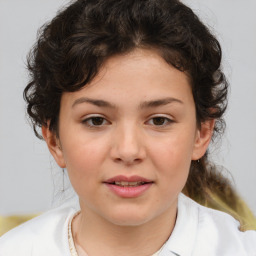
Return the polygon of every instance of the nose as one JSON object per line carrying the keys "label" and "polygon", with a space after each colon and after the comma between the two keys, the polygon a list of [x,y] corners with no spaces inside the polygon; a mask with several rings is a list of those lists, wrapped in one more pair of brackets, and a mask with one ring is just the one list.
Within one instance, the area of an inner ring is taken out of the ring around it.
{"label": "nose", "polygon": [[111,154],[111,158],[116,162],[122,163],[126,165],[131,165],[136,164],[141,162],[145,159],[146,155],[146,151],[144,146],[142,133],[140,132],[140,128],[135,126],[136,125],[130,125],[126,124],[121,127],[118,127],[115,131],[114,136],[113,134],[112,146],[110,154]]}

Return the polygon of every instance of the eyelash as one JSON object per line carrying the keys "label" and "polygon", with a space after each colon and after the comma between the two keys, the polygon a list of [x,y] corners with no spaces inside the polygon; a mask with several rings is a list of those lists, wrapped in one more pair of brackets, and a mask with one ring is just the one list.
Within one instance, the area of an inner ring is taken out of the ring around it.
{"label": "eyelash", "polygon": [[103,123],[106,123],[106,121],[109,125],[110,121],[109,123],[104,117],[100,116],[92,116],[87,118],[83,120],[82,119],[82,123],[91,128],[96,128],[104,126],[105,124],[96,125],[91,122],[96,121],[96,119],[101,119]]}
{"label": "eyelash", "polygon": [[[82,123],[91,128],[99,128],[109,124],[111,123],[104,118],[105,117],[99,116],[92,116],[83,120]],[[165,127],[169,125],[174,122],[173,120],[164,116],[153,116],[155,117],[151,117],[146,123],[156,127]],[[157,120],[155,119],[161,119],[162,122],[163,120],[163,124],[160,124],[158,125],[153,122]],[[102,123],[98,125],[93,124],[93,121],[96,121],[96,123],[98,118],[99,120],[98,121],[102,121]]]}
{"label": "eyelash", "polygon": [[157,127],[165,127],[169,125],[174,122],[173,120],[164,116],[153,116],[155,117],[151,117],[147,122],[148,124],[151,120],[152,122],[157,119],[163,119],[161,120],[165,122],[164,123],[159,125],[157,125],[153,123],[150,125]]}

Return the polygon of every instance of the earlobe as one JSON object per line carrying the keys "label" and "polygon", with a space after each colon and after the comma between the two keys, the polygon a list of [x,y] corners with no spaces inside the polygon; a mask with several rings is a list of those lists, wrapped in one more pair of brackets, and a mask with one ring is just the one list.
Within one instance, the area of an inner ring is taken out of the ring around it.
{"label": "earlobe", "polygon": [[201,158],[205,153],[210,143],[212,136],[215,123],[215,120],[213,119],[209,120],[208,120],[202,123],[200,129],[198,129],[196,136],[193,153],[192,158],[192,160],[197,160]]}
{"label": "earlobe", "polygon": [[48,126],[43,126],[42,129],[42,134],[44,139],[47,144],[49,150],[52,155],[57,163],[61,168],[65,168],[66,166],[63,155],[63,153],[59,139],[56,136],[53,132],[49,130]]}

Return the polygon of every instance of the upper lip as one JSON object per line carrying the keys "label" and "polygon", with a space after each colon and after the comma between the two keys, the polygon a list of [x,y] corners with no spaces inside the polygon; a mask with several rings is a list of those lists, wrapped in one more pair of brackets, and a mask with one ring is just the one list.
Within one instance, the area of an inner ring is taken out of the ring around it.
{"label": "upper lip", "polygon": [[138,182],[151,183],[154,181],[144,178],[145,177],[136,176],[136,175],[128,177],[129,176],[119,175],[114,177],[113,177],[104,181],[104,183],[108,183],[121,182],[123,181],[128,182]]}

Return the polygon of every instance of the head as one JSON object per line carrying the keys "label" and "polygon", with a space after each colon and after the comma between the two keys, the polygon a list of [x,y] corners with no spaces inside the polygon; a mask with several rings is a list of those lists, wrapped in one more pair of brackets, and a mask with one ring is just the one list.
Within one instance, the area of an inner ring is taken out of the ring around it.
{"label": "head", "polygon": [[[177,0],[146,0],[142,1],[128,0],[91,1],[87,0],[78,0],[62,11],[48,24],[42,28],[38,41],[30,55],[28,67],[31,73],[31,80],[24,91],[24,95],[28,105],[27,110],[33,124],[36,135],[42,138],[37,128],[43,128],[44,139],[51,137],[62,153],[61,124],[65,106],[70,98],[81,93],[85,96],[98,91],[105,84],[104,73],[108,79],[113,69],[117,69],[118,63],[123,65],[122,72],[128,75],[132,63],[136,64],[136,58],[140,58],[143,67],[143,60],[149,59],[149,63],[157,61],[160,66],[175,73],[175,77],[182,75],[182,79],[186,81],[193,102],[191,115],[195,117],[195,133],[204,129],[211,131],[200,154],[189,159],[187,170],[184,177],[189,177],[186,185],[189,189],[189,184],[195,182],[195,173],[202,169],[207,161],[206,149],[212,134],[220,133],[223,124],[222,116],[226,108],[227,83],[220,68],[221,56],[221,49],[219,43],[206,27],[190,9]],[[65,167],[65,156],[63,162],[58,162],[61,167]],[[138,80],[142,80],[143,73],[139,74]],[[137,88],[131,86],[131,90],[136,92]],[[181,191],[186,181],[180,184]]]}

